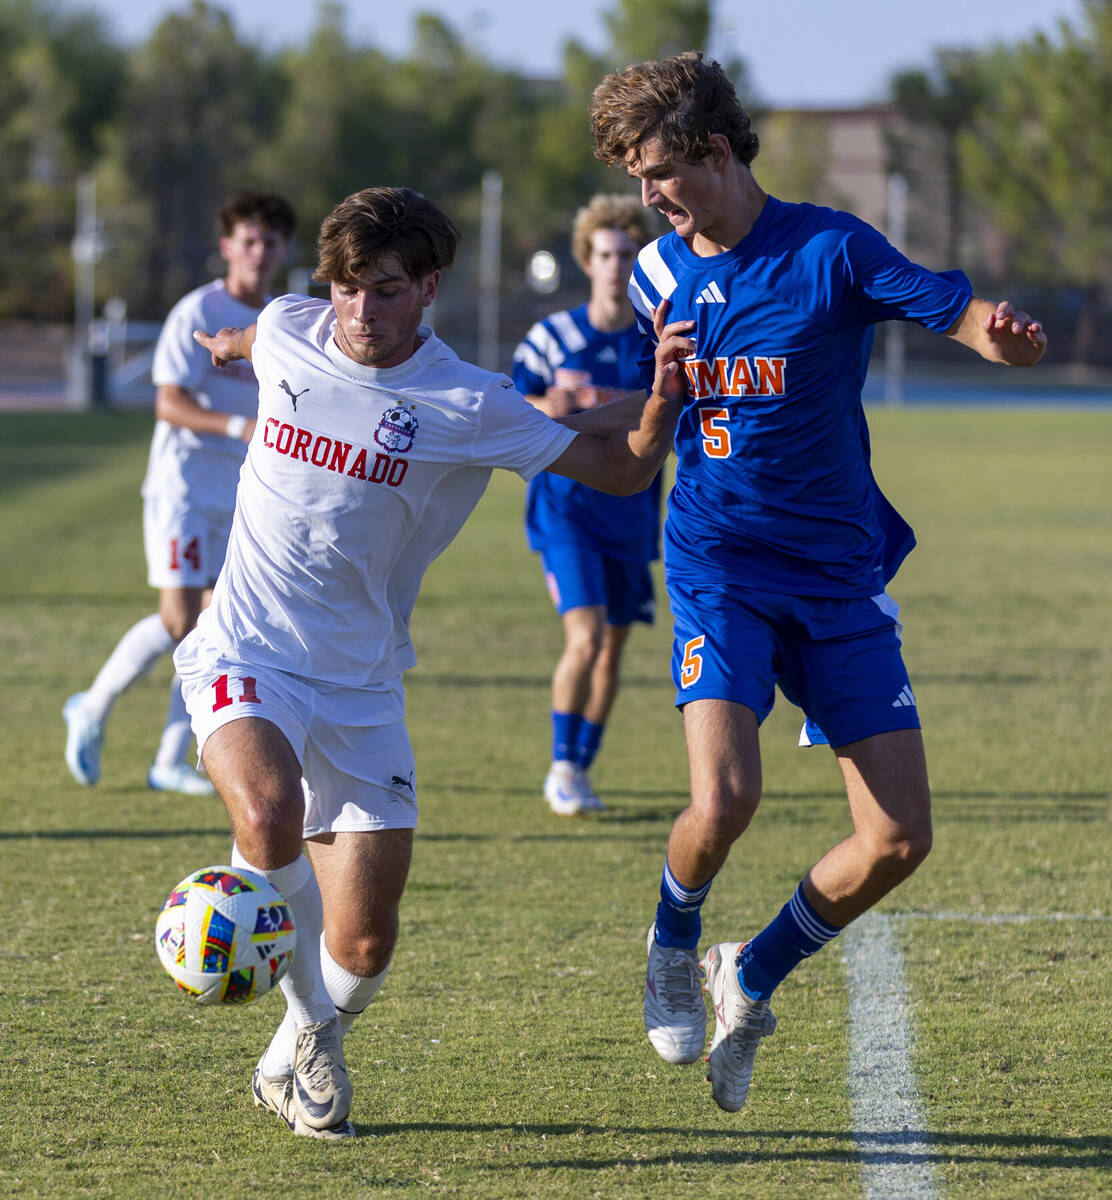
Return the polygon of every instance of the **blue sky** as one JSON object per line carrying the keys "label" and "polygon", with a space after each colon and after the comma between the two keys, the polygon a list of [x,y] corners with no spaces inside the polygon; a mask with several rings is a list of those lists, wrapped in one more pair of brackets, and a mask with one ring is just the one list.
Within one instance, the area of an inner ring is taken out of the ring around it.
{"label": "blue sky", "polygon": [[[907,66],[926,65],[936,45],[981,47],[996,42],[1014,43],[1039,30],[1055,36],[1059,17],[1080,26],[1081,0],[1008,0],[997,4],[974,0],[933,0],[928,4],[899,0],[717,0],[713,53],[745,58],[761,99],[776,105],[851,105],[882,97],[889,73]],[[352,0],[346,5],[348,33],[352,40],[371,43],[395,55],[409,49],[414,14],[424,11],[437,12],[492,60],[534,74],[558,74],[563,41],[574,36],[593,49],[602,49],[606,40],[601,14],[614,6],[597,0],[436,0]],[[239,31],[269,48],[299,42],[313,26],[317,5],[310,0],[212,0],[232,13]],[[127,40],[142,40],[166,12],[184,10],[188,0],[92,0],[91,4],[108,18],[117,35]]]}

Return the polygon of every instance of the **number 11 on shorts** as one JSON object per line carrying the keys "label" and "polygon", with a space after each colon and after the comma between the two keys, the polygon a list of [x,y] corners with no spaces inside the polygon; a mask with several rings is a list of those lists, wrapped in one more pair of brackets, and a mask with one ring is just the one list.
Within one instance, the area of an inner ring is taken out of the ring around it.
{"label": "number 11 on shorts", "polygon": [[[235,702],[253,703],[258,704],[260,700],[256,691],[256,679],[252,677],[237,677],[231,680],[228,674],[223,674],[216,679],[212,685],[215,695],[215,700],[212,711],[217,712],[231,705]],[[238,683],[240,693],[237,697],[233,697],[230,693],[232,687]]]}

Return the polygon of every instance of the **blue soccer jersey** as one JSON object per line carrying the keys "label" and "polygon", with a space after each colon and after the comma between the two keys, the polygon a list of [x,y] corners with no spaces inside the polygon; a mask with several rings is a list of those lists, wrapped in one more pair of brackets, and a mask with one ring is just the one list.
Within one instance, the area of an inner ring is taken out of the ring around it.
{"label": "blue soccer jersey", "polygon": [[881,493],[871,472],[868,435],[861,399],[875,323],[889,319],[912,320],[941,333],[951,328],[971,298],[971,285],[961,272],[933,273],[907,260],[872,227],[847,213],[768,198],[751,231],[731,251],[711,257],[697,257],[674,232],[648,245],[640,253],[629,290],[644,337],[642,383],[652,379],[652,307],[668,299],[667,321],[694,320],[695,353],[685,363],[689,398],[676,429],[677,472],[665,530],[665,558],[669,575],[706,586],[731,585],[802,596],[851,597],[879,594],[915,542],[911,530]]}
{"label": "blue soccer jersey", "polygon": [[[545,471],[536,476],[528,486],[525,522],[529,547],[536,553],[555,545],[585,545],[609,557],[647,563],[658,556],[660,527],[660,475],[644,492],[625,497],[606,494],[574,480]],[[542,395],[549,387],[561,384],[598,388],[598,404],[643,388],[639,362],[643,343],[636,323],[618,332],[602,332],[588,323],[586,304],[572,310],[555,313],[532,326],[514,353],[513,381],[523,395]]]}

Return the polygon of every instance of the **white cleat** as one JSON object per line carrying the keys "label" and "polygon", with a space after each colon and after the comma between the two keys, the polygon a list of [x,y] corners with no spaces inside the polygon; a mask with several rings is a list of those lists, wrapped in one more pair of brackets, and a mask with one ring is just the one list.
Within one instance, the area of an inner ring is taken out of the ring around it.
{"label": "white cleat", "polygon": [[67,736],[64,754],[66,764],[71,774],[78,783],[85,786],[96,784],[100,776],[100,761],[104,734],[101,722],[90,717],[83,709],[82,702],[87,693],[79,692],[69,697],[64,705],[63,714],[67,727]]}
{"label": "white cleat", "polygon": [[339,1017],[298,1029],[292,1083],[292,1104],[296,1117],[305,1125],[318,1131],[340,1125],[349,1115],[352,1093],[343,1051],[343,1032]]}
{"label": "white cleat", "polygon": [[707,1060],[714,1101],[725,1111],[736,1112],[744,1106],[750,1085],[756,1055],[761,1039],[773,1035],[777,1021],[770,1009],[768,1000],[756,1001],[743,992],[737,977],[737,957],[745,942],[720,943],[709,948],[702,962],[706,980],[705,987],[711,997],[715,1012],[716,1026]]}
{"label": "white cleat", "polygon": [[253,1074],[252,1087],[255,1104],[280,1117],[295,1135],[328,1140],[340,1140],[356,1137],[356,1132],[350,1121],[346,1118],[329,1127],[319,1129],[305,1124],[301,1119],[293,1102],[293,1073],[268,1078],[263,1074],[261,1058]]}
{"label": "white cleat", "polygon": [[584,812],[602,810],[605,806],[592,789],[589,778],[584,770],[568,760],[558,760],[553,762],[544,782],[544,795],[553,813],[562,816],[573,816]]}
{"label": "white cleat", "polygon": [[153,764],[149,770],[147,779],[148,787],[154,790],[176,792],[197,796],[208,796],[215,795],[216,789],[210,780],[185,762],[178,762],[167,765]]}
{"label": "white cleat", "polygon": [[655,923],[649,930],[647,940],[648,957],[644,999],[644,1025],[651,1044],[666,1062],[681,1064],[694,1062],[703,1054],[706,1038],[707,1014],[702,995],[700,967],[696,950],[662,947],[655,940]]}

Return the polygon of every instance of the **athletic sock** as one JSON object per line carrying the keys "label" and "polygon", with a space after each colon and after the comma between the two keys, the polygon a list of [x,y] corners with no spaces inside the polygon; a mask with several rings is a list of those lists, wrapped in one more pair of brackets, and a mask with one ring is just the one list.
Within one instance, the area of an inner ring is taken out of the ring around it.
{"label": "athletic sock", "polygon": [[778,985],[804,958],[813,955],[842,930],[821,919],[808,901],[800,884],[793,896],[774,920],[741,950],[738,960],[738,979],[743,991],[753,999],[767,1000]]}
{"label": "athletic sock", "polygon": [[577,750],[576,757],[580,766],[585,770],[590,767],[599,750],[605,727],[605,724],[596,724],[583,717],[577,742]]}
{"label": "athletic sock", "polygon": [[554,762],[564,760],[575,762],[577,758],[576,748],[578,744],[583,718],[579,713],[564,713],[553,710],[551,714],[552,726],[552,758]]}
{"label": "athletic sock", "polygon": [[360,976],[348,970],[336,962],[328,951],[323,934],[320,943],[320,954],[323,979],[346,1034],[357,1017],[367,1008],[382,985],[389,970],[389,964],[373,977]]}
{"label": "athletic sock", "polygon": [[82,701],[82,708],[93,720],[104,721],[118,698],[130,685],[151,669],[157,660],[173,648],[174,642],[162,623],[160,616],[156,613],[143,618],[125,633],[101,668]]}
{"label": "athletic sock", "polygon": [[154,761],[156,766],[171,766],[184,761],[192,732],[189,716],[182,693],[180,678],[176,673],[171,681],[167,717],[157,753]]}
{"label": "athletic sock", "polygon": [[231,865],[248,869],[267,878],[284,897],[291,910],[297,935],[295,953],[289,968],[279,984],[295,1026],[300,1028],[335,1017],[335,1007],[330,998],[322,977],[319,947],[323,923],[323,911],[320,890],[309,860],[303,854],[286,866],[270,870],[263,870],[248,863],[234,846]]}
{"label": "athletic sock", "polygon": [[676,879],[666,861],[662,874],[660,893],[661,898],[657,908],[655,938],[659,945],[693,950],[697,947],[701,932],[701,907],[710,889],[714,877],[698,888],[688,889]]}

